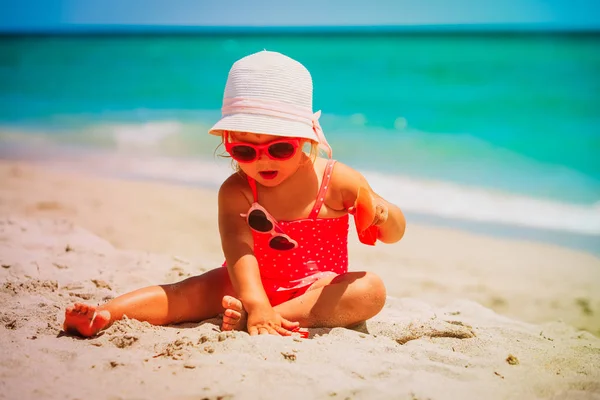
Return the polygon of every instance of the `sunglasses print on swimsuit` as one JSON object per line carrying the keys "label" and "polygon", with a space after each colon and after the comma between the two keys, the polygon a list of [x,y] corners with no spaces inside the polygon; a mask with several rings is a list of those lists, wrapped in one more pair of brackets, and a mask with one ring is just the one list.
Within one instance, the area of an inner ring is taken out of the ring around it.
{"label": "sunglasses print on swimsuit", "polygon": [[300,145],[300,139],[282,139],[263,144],[256,144],[244,142],[229,142],[228,137],[225,137],[225,146],[226,150],[233,159],[241,163],[250,163],[256,160],[262,152],[267,155],[270,159],[278,161],[284,161],[293,157],[296,153]]}
{"label": "sunglasses print on swimsuit", "polygon": [[297,248],[298,246],[297,242],[286,235],[283,231],[277,224],[274,218],[261,206],[257,203],[254,203],[251,207],[247,214],[242,214],[242,216],[246,218],[248,224],[251,229],[257,232],[270,234],[269,247],[275,250],[289,250]]}

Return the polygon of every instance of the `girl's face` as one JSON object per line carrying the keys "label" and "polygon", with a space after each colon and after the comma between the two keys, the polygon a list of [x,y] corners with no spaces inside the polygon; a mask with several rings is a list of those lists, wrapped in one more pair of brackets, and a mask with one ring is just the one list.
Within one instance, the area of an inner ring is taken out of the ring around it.
{"label": "girl's face", "polygon": [[[292,157],[284,160],[279,160],[271,158],[265,153],[266,149],[260,151],[257,158],[251,162],[238,162],[239,166],[242,171],[260,183],[264,186],[273,187],[278,185],[297,171],[305,156],[302,150],[303,140],[301,140],[300,145]],[[284,137],[262,134],[257,134],[242,132],[229,132],[229,141],[235,143],[239,142],[260,145],[268,144],[268,143],[284,139]]]}

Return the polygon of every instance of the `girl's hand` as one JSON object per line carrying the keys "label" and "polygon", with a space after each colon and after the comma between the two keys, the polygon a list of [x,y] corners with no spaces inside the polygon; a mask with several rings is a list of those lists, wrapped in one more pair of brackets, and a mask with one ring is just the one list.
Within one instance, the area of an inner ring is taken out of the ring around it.
{"label": "girl's hand", "polygon": [[286,336],[292,335],[292,330],[299,328],[299,322],[292,322],[284,318],[269,305],[254,310],[248,314],[247,329],[251,336],[267,334]]}
{"label": "girl's hand", "polygon": [[362,232],[371,226],[379,226],[384,224],[388,218],[388,208],[386,204],[375,196],[366,188],[360,187],[357,193],[357,197],[353,206],[348,209],[349,213],[355,216],[357,220],[357,228]]}
{"label": "girl's hand", "polygon": [[353,206],[348,209],[348,213],[353,214],[359,240],[363,243],[369,245],[375,245],[380,235],[378,226],[384,224],[388,218],[388,208],[385,202],[377,196],[371,193],[369,189],[363,187],[359,187],[357,193],[356,199]]}
{"label": "girl's hand", "polygon": [[378,202],[375,207],[375,217],[374,217],[372,225],[378,226],[382,225],[387,221],[388,217],[388,206],[381,202]]}

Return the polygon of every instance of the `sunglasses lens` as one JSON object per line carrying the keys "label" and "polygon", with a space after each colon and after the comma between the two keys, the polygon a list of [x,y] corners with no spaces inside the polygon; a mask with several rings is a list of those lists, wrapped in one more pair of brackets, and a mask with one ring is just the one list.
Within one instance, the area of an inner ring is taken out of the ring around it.
{"label": "sunglasses lens", "polygon": [[235,160],[243,162],[248,162],[254,160],[256,157],[256,150],[250,146],[240,145],[236,145],[231,148],[231,155]]}
{"label": "sunglasses lens", "polygon": [[253,210],[248,217],[248,223],[251,228],[256,231],[261,232],[269,232],[273,229],[273,225],[262,210]]}
{"label": "sunglasses lens", "polygon": [[296,151],[296,147],[291,143],[279,142],[281,143],[276,143],[268,147],[269,154],[274,158],[284,159],[292,157]]}
{"label": "sunglasses lens", "polygon": [[279,250],[290,250],[294,248],[295,244],[291,242],[286,238],[282,236],[275,236],[270,240],[269,245],[272,249]]}

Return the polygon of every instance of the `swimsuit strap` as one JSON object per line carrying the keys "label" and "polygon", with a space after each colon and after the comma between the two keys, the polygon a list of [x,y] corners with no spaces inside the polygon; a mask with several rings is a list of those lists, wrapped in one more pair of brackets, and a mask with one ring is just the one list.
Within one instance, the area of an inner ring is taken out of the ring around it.
{"label": "swimsuit strap", "polygon": [[331,159],[329,159],[325,169],[320,189],[319,190],[315,204],[310,214],[309,215],[309,219],[316,219],[324,202],[326,192],[329,186],[334,165],[336,161]]}

